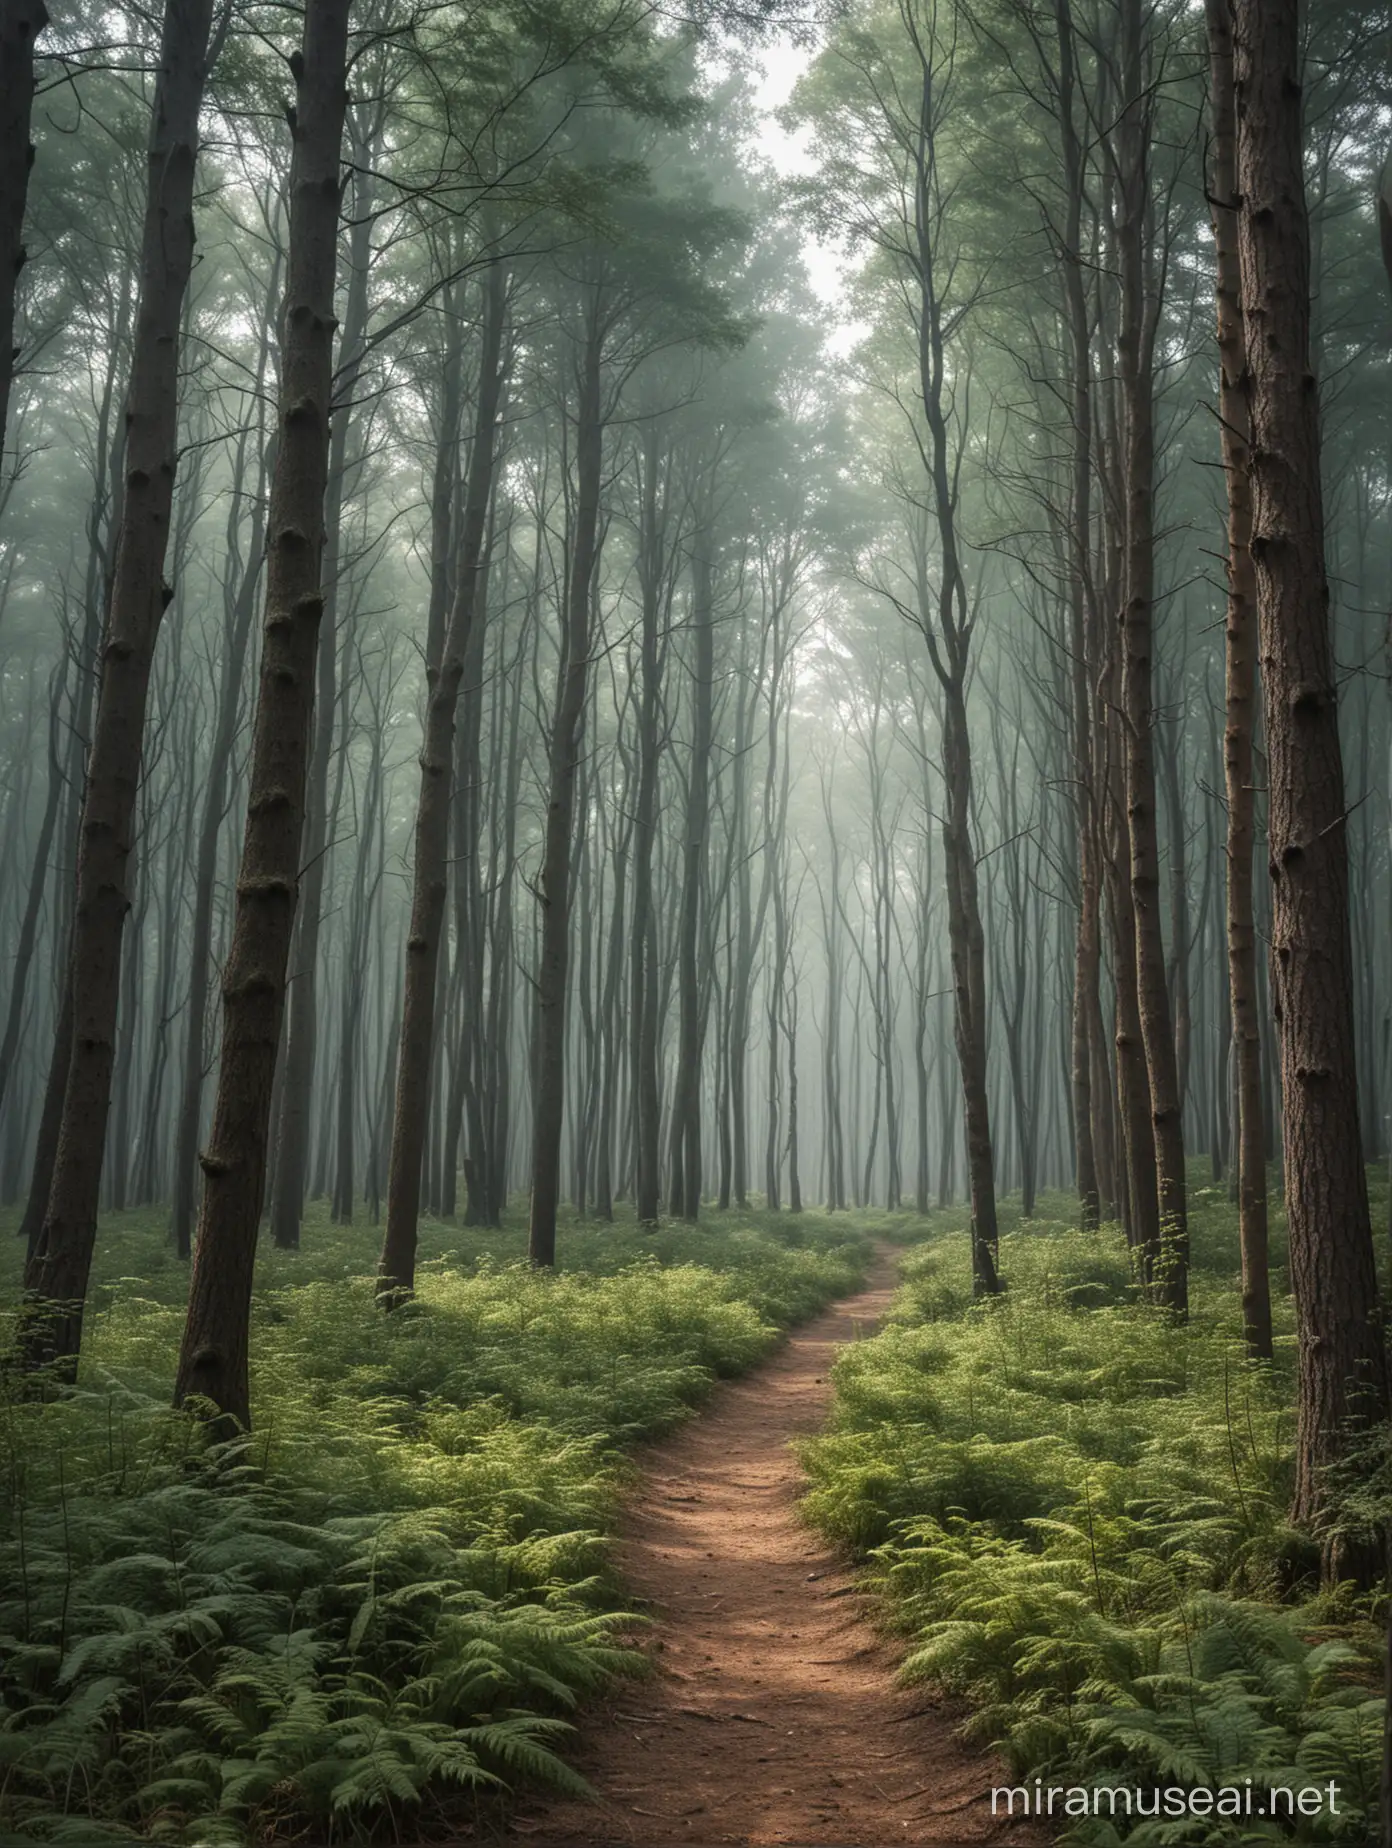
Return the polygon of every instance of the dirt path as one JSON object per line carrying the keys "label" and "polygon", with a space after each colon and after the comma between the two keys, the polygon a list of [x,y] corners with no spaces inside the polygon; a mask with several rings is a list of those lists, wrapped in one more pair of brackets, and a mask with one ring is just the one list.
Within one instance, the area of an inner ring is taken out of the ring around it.
{"label": "dirt path", "polygon": [[894,1654],[872,1632],[845,1564],[796,1519],[795,1504],[803,1480],[788,1442],[821,1426],[830,1398],[829,1369],[839,1345],[871,1332],[893,1293],[894,1254],[884,1247],[863,1290],[793,1333],[769,1361],[741,1380],[719,1389],[702,1415],[642,1457],[646,1472],[620,1540],[618,1561],[627,1585],[654,1617],[655,1677],[625,1686],[586,1718],[574,1760],[601,1796],[600,1806],[557,1800],[526,1805],[512,1823],[516,1837],[557,1844],[799,1844],[862,1848],[909,1844],[1010,1842],[1017,1848],[1044,1838],[989,1815],[989,1788],[1009,1781],[1000,1766],[954,1739],[951,1712],[927,1691],[894,1687]]}

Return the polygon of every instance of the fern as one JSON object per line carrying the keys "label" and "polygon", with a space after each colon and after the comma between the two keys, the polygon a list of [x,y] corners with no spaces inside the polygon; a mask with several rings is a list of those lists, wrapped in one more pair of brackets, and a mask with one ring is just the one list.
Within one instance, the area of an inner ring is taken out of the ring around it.
{"label": "fern", "polygon": [[[1036,1223],[1001,1236],[1001,1266],[1010,1286],[1000,1299],[971,1301],[969,1240],[941,1235],[905,1258],[903,1286],[884,1332],[842,1353],[831,1428],[802,1451],[810,1481],[804,1512],[823,1530],[858,1547],[889,1622],[909,1639],[903,1675],[944,1685],[970,1702],[967,1736],[1003,1748],[1016,1773],[1069,1785],[1231,1784],[1298,1789],[1335,1781],[1342,1791],[1338,1817],[1074,1820],[1063,1840],[1087,1844],[1288,1840],[1370,1844],[1375,1829],[1383,1706],[1374,1689],[1379,1637],[1365,1618],[1322,1640],[1315,1633],[1328,1607],[1278,1605],[1275,1592],[1295,1555],[1280,1512],[1289,1498],[1290,1306],[1280,1305],[1276,1366],[1253,1370],[1240,1360],[1241,1331],[1228,1271],[1205,1269],[1206,1253],[1234,1254],[1226,1202],[1197,1196],[1191,1325],[1177,1329],[1139,1300],[1121,1235]],[[1387,1470],[1382,1456],[1348,1489],[1346,1522],[1365,1531],[1385,1514]]]}
{"label": "fern", "polygon": [[426,1261],[417,1303],[388,1319],[374,1306],[372,1239],[332,1229],[294,1260],[272,1253],[256,1302],[256,1436],[205,1455],[196,1425],[166,1410],[186,1282],[158,1239],[124,1238],[119,1263],[150,1278],[95,1314],[83,1388],[40,1403],[0,1394],[0,1475],[10,1488],[0,1520],[0,1837],[33,1843],[147,1841],[240,1848],[282,1835],[335,1843],[412,1835],[410,1816],[459,1792],[498,1793],[535,1779],[581,1795],[586,1787],[565,1761],[571,1714],[587,1695],[644,1667],[607,1560],[628,1443],[679,1423],[720,1375],[738,1372],[769,1351],[782,1327],[853,1284],[868,1247],[809,1218],[801,1229],[736,1224],[691,1234],[578,1230],[564,1248],[571,1270],[544,1278],[523,1263],[519,1235],[460,1236],[456,1262]]}

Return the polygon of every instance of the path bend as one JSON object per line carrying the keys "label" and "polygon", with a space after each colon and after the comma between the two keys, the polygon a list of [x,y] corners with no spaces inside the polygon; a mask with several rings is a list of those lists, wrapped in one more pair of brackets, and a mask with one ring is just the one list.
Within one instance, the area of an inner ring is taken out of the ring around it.
{"label": "path bend", "polygon": [[598,1805],[545,1797],[522,1806],[507,1831],[516,1839],[577,1848],[667,1848],[668,1844],[745,1844],[749,1848],[844,1848],[1001,1843],[1030,1848],[1045,1837],[990,1813],[989,1789],[1012,1782],[1001,1763],[954,1737],[956,1713],[929,1689],[895,1687],[896,1653],[872,1628],[848,1563],[798,1520],[795,1503],[805,1483],[789,1443],[822,1427],[831,1397],[830,1368],[840,1345],[872,1333],[894,1293],[895,1252],[883,1245],[863,1288],[793,1332],[770,1358],[742,1379],[719,1386],[701,1413],[674,1435],[640,1453],[641,1478],[621,1529],[616,1562],[629,1591],[656,1619],[648,1643],[657,1669],[651,1679],[623,1685],[585,1714],[572,1760],[599,1793]]}

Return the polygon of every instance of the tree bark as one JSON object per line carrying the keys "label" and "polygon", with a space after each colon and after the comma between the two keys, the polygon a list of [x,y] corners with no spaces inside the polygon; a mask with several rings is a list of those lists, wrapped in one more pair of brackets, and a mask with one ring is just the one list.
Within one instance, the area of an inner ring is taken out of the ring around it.
{"label": "tree bark", "polygon": [[1124,719],[1124,764],[1130,888],[1136,938],[1137,994],[1149,1087],[1159,1198],[1160,1244],[1148,1267],[1155,1298],[1181,1317],[1187,1313],[1188,1234],[1182,1115],[1162,931],[1153,736],[1154,719],[1152,690],[1155,460],[1153,385],[1154,321],[1145,274],[1149,191],[1147,147],[1153,117],[1145,89],[1143,0],[1125,0],[1121,10],[1121,79],[1125,103],[1117,132],[1120,208],[1117,244],[1122,283],[1118,351],[1124,412],[1125,515],[1122,626],[1122,699]]}
{"label": "tree bark", "polygon": [[1106,871],[1111,922],[1115,1052],[1121,1139],[1124,1156],[1123,1216],[1132,1249],[1138,1256],[1143,1278],[1149,1283],[1159,1253],[1161,1239],[1154,1131],[1139,998],[1134,903],[1129,877],[1129,832],[1126,814],[1118,715],[1120,706],[1118,638],[1114,633],[1103,677],[1101,707],[1112,715],[1103,744],[1101,777],[1105,789]]}
{"label": "tree bark", "polygon": [[632,785],[631,758],[619,740],[617,750],[624,772],[615,789],[618,814],[612,845],[613,879],[600,1001],[600,1070],[595,1177],[595,1216],[610,1223],[614,1216],[614,1171],[613,1148],[622,1030],[621,996],[627,923],[626,893],[629,850],[633,832],[629,795]]}
{"label": "tree bark", "polygon": [[1213,158],[1210,198],[1215,244],[1220,437],[1228,494],[1228,589],[1225,630],[1225,704],[1224,761],[1227,802],[1227,939],[1232,1045],[1236,1060],[1238,1197],[1244,1331],[1248,1354],[1256,1360],[1273,1357],[1265,1155],[1261,1090],[1261,1030],[1253,892],[1255,817],[1253,735],[1256,692],[1257,590],[1251,549],[1252,505],[1246,347],[1238,241],[1237,130],[1230,0],[1205,0],[1209,41]]}
{"label": "tree bark", "polygon": [[[1190,955],[1194,940],[1190,901],[1186,828],[1182,726],[1175,715],[1155,727],[1161,746],[1161,775],[1170,822],[1169,847],[1170,932],[1167,980],[1171,1001],[1176,1070],[1181,1122],[1190,1097],[1190,1071],[1193,1025],[1193,1007],[1190,977]],[[1183,710],[1182,680],[1173,703],[1174,714]]]}
{"label": "tree bark", "polygon": [[[136,281],[133,264],[122,257],[105,330],[107,337],[93,446],[94,478],[85,531],[86,541],[82,631],[67,758],[68,797],[59,826],[59,838],[75,866],[98,664],[97,659],[108,599],[111,539],[117,527],[120,496],[110,485],[119,475],[125,448],[124,422],[111,431]],[[54,959],[59,985],[53,1047],[45,1080],[27,1200],[19,1232],[30,1255],[36,1250],[46,1216],[57,1150],[71,1046],[71,908],[76,882],[59,875],[54,939],[63,946]]]}
{"label": "tree bark", "polygon": [[[175,1148],[171,1232],[178,1257],[190,1257],[197,1204],[197,1160],[207,1056],[206,1025],[211,972],[217,857],[229,800],[246,658],[250,641],[265,544],[264,482],[273,460],[267,452],[260,455],[252,494],[243,493],[251,433],[243,432],[234,451],[235,490],[228,513],[224,583],[223,661],[213,733],[208,752],[208,777],[199,824],[194,877],[194,905],[190,936],[190,971],[185,1024],[184,1060]],[[274,305],[279,292],[280,252],[272,265],[258,354],[254,393],[259,403],[270,359]],[[239,540],[244,498],[250,501],[250,522],[244,551]]]}
{"label": "tree bark", "polygon": [[957,536],[957,474],[952,461],[945,399],[946,343],[936,244],[942,206],[937,192],[936,113],[932,71],[925,60],[922,67],[920,109],[915,148],[914,198],[919,386],[928,428],[930,489],[940,551],[940,579],[935,611],[920,583],[920,607],[933,668],[942,689],[942,765],[946,801],[942,823],[955,1015],[955,1038],[963,1094],[972,1221],[973,1291],[978,1295],[997,1293],[998,1228],[987,1072],[984,948],[972,830],[972,762],[966,693],[973,619],[969,610]]}
{"label": "tree bark", "polygon": [[[925,825],[920,832],[915,875],[915,903],[914,962],[912,975],[913,1043],[916,1084],[916,1141],[915,1210],[925,1218],[931,1210],[930,1099],[931,1066],[927,1055],[929,1001],[935,986],[932,923],[933,901],[932,825]],[[932,811],[928,787],[928,758],[924,703],[920,681],[914,676],[913,703],[917,755],[922,776],[925,816]],[[943,1055],[941,1047],[934,1045],[934,1062]]]}
{"label": "tree bark", "polygon": [[126,415],[126,473],[79,839],[71,966],[72,1036],[53,1176],[44,1224],[25,1277],[26,1295],[37,1311],[27,1316],[22,1338],[25,1365],[57,1363],[65,1378],[74,1376],[97,1217],[115,1048],[123,931],[129,904],[127,889],[151,669],[160,623],[173,593],[164,580],[178,452],[179,364],[182,311],[194,253],[193,204],[199,117],[209,60],[213,0],[169,0],[162,31],[150,137],[141,278]]}
{"label": "tree bark", "polygon": [[35,948],[64,781],[58,751],[58,736],[66,664],[62,663],[50,684],[50,719],[48,752],[49,774],[44,809],[35,845],[31,871],[14,957],[3,1037],[0,1041],[0,1106],[4,1103],[18,1048],[30,974]]}
{"label": "tree bark", "polygon": [[463,512],[454,596],[439,663],[427,665],[428,701],[415,832],[411,920],[408,932],[403,1011],[388,1184],[386,1228],[377,1281],[377,1294],[387,1308],[413,1291],[426,1123],[430,1104],[438,961],[447,894],[456,714],[484,563],[484,546],[493,481],[498,413],[503,389],[502,357],[506,306],[506,275],[501,263],[492,264],[485,284],[483,341],[468,485]]}
{"label": "tree bark", "polygon": [[800,1214],[803,1208],[800,1168],[799,1094],[798,1089],[797,1042],[800,973],[793,963],[790,968],[790,980],[786,991],[783,1028],[787,1047],[787,1122],[786,1154],[789,1186],[789,1213]]}
{"label": "tree bark", "polygon": [[1094,1129],[1102,1097],[1095,1096],[1094,1043],[1101,1035],[1099,986],[1101,969],[1100,896],[1092,715],[1089,697],[1089,620],[1092,591],[1090,550],[1092,531],[1092,386],[1091,325],[1084,282],[1082,217],[1085,194],[1084,156],[1076,119],[1077,63],[1076,38],[1069,0],[1054,0],[1057,86],[1056,98],[1065,184],[1065,219],[1060,240],[1069,344],[1070,454],[1068,561],[1068,662],[1079,902],[1075,935],[1070,1057],[1075,1143],[1075,1179],[1083,1227],[1097,1226],[1101,1215],[1098,1137]]}
{"label": "tree bark", "polygon": [[[355,1181],[355,1129],[357,1117],[359,1054],[370,961],[369,951],[374,909],[385,870],[381,844],[385,776],[384,755],[388,724],[383,682],[390,693],[393,682],[389,671],[368,694],[371,708],[366,785],[357,816],[357,847],[340,977],[339,1053],[331,1215],[335,1224],[353,1224]],[[359,653],[357,668],[361,682],[364,667]]]}
{"label": "tree bark", "polygon": [[537,1035],[529,1257],[538,1268],[554,1265],[565,1085],[564,1059],[570,916],[570,867],[575,804],[574,800],[590,664],[592,586],[599,555],[599,508],[603,454],[601,391],[603,339],[601,285],[595,283],[579,366],[576,418],[576,501],[571,535],[563,651],[548,760],[548,799],[540,880],[540,944],[536,981]]}
{"label": "tree bark", "polygon": [[[169,1029],[176,1010],[172,1007],[179,918],[186,876],[192,785],[183,790],[162,858],[156,962],[150,1029],[153,1042],[142,1062],[145,1069],[143,1095],[140,1101],[133,1170],[133,1204],[148,1205],[163,1197],[163,1158],[167,1116],[163,1107],[164,1087],[169,1058]],[[196,753],[196,711],[191,705],[176,749],[186,761]]]}
{"label": "tree bark", "polygon": [[[1355,1426],[1387,1417],[1388,1377],[1357,1109],[1345,798],[1325,568],[1318,395],[1310,364],[1309,240],[1302,165],[1301,52],[1297,0],[1234,0],[1238,231],[1251,429],[1252,534],[1269,773],[1268,830],[1272,900],[1271,981],[1280,1052],[1286,1199],[1299,1351],[1295,1521],[1318,1526],[1329,1507],[1327,1468],[1343,1451]],[[1330,1566],[1373,1578],[1383,1560],[1351,1558],[1335,1544]]]}
{"label": "tree bark", "polygon": [[356,457],[350,445],[353,394],[362,366],[369,305],[368,282],[372,259],[373,151],[370,137],[366,146],[353,146],[359,162],[352,202],[353,225],[349,240],[349,272],[334,392],[340,411],[332,426],[322,571],[325,605],[318,632],[317,687],[314,699],[314,737],[309,767],[294,947],[293,979],[289,986],[275,1158],[269,1219],[274,1242],[282,1249],[298,1248],[311,1144],[310,1128],[319,1033],[319,965],[325,889],[332,848],[332,824],[342,784],[341,769],[332,801],[329,789],[335,725],[340,585],[345,573],[341,553],[343,510]]}
{"label": "tree bark", "polygon": [[671,1131],[671,1211],[691,1223],[698,1219],[702,1190],[701,1084],[706,1024],[698,959],[701,916],[704,903],[709,822],[714,658],[711,533],[703,520],[693,538],[691,619],[694,631],[691,753],[683,859],[683,879],[678,946],[679,1033]]}
{"label": "tree bark", "polygon": [[737,1207],[746,1208],[748,1198],[748,1112],[747,1103],[748,1047],[754,957],[746,761],[752,738],[756,689],[751,688],[746,702],[743,686],[738,690],[731,801],[736,844],[729,982],[727,1048],[728,1107],[730,1128],[730,1192]]}
{"label": "tree bark", "polygon": [[[485,1120],[484,1032],[487,912],[496,884],[483,878],[482,790],[484,777],[481,744],[486,675],[485,661],[492,538],[485,538],[483,563],[475,596],[461,695],[461,712],[456,735],[455,772],[458,795],[454,810],[455,934],[459,948],[457,958],[456,1060],[443,1128],[440,1186],[442,1216],[452,1217],[457,1201],[460,1138],[465,1129],[465,1224],[488,1225],[488,1150]],[[494,690],[493,739],[498,740],[501,731],[503,678],[499,676]]]}
{"label": "tree bark", "polygon": [[638,540],[638,566],[641,606],[637,792],[634,828],[634,903],[630,961],[630,1006],[635,1205],[639,1223],[656,1222],[660,1211],[660,1054],[657,1029],[658,996],[656,915],[653,897],[653,863],[656,835],[659,754],[660,690],[663,654],[660,637],[664,585],[669,581],[663,530],[665,511],[658,489],[662,461],[656,425],[650,424],[641,453],[641,503]]}
{"label": "tree bark", "polygon": [[49,21],[43,0],[0,0],[0,446],[6,434],[9,402],[18,350],[15,342],[16,298],[19,276],[26,259],[23,230],[28,179],[35,152],[30,140],[34,79],[35,42]]}
{"label": "tree bark", "polygon": [[508,721],[505,778],[501,792],[501,877],[490,924],[490,975],[487,1028],[485,1035],[485,1135],[483,1152],[487,1172],[483,1186],[488,1224],[499,1225],[507,1201],[511,1095],[510,1091],[513,981],[516,936],[511,895],[516,877],[516,825],[524,753],[520,726],[522,677],[520,665],[513,671]]}
{"label": "tree bark", "polygon": [[296,90],[278,447],[269,506],[266,615],[249,772],[248,811],[235,898],[233,936],[223,978],[222,1047],[190,1293],[175,1389],[176,1404],[203,1397],[221,1414],[220,1428],[250,1425],[248,1342],[253,1263],[264,1187],[272,1091],[298,885],[318,639],[325,601],[321,578],[332,393],[341,155],[350,0],[306,0],[303,49],[292,61]]}
{"label": "tree bark", "polygon": [[943,759],[947,801],[942,828],[948,897],[949,936],[955,1001],[955,1036],[964,1100],[969,1194],[971,1203],[974,1295],[995,1294],[999,1288],[996,1267],[998,1233],[986,1059],[984,941],[977,896],[976,868],[970,828],[971,766],[965,695],[955,675],[944,689]]}

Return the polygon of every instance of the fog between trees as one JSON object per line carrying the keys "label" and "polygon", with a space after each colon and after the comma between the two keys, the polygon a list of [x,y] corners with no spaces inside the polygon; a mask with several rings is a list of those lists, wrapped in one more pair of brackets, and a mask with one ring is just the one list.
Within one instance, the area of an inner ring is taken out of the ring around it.
{"label": "fog between trees", "polygon": [[[1285,1192],[1301,1353],[1298,1520],[1318,1520],[1325,1463],[1388,1396],[1363,1161],[1388,1153],[1388,292],[1375,219],[1388,102],[1383,9],[1316,0],[1301,31],[1287,0],[857,2],[812,26],[720,8],[683,18],[622,0],[467,6],[309,0],[303,12],[172,0],[163,16],[0,5],[0,353],[9,354],[0,499],[1,1189],[29,1249],[16,1363],[72,1378],[98,1215],[158,1205],[192,1277],[176,1394],[246,1424],[248,1309],[257,1240],[295,1245],[308,1201],[382,1226],[381,1309],[410,1296],[422,1214],[488,1226],[525,1196],[534,1263],[553,1263],[560,1218],[700,1221],[714,1209],[971,1205],[974,1288],[997,1291],[996,1194],[1074,1187],[1084,1225],[1122,1219],[1148,1293],[1176,1318],[1187,1308],[1186,1189],[1204,1172],[1238,1190],[1248,1351],[1268,1356],[1267,1163]],[[749,70],[762,43],[798,29],[809,52],[785,119],[807,133],[808,171],[780,180],[760,154]],[[841,254],[845,293],[833,311],[803,270],[809,235]]]}

